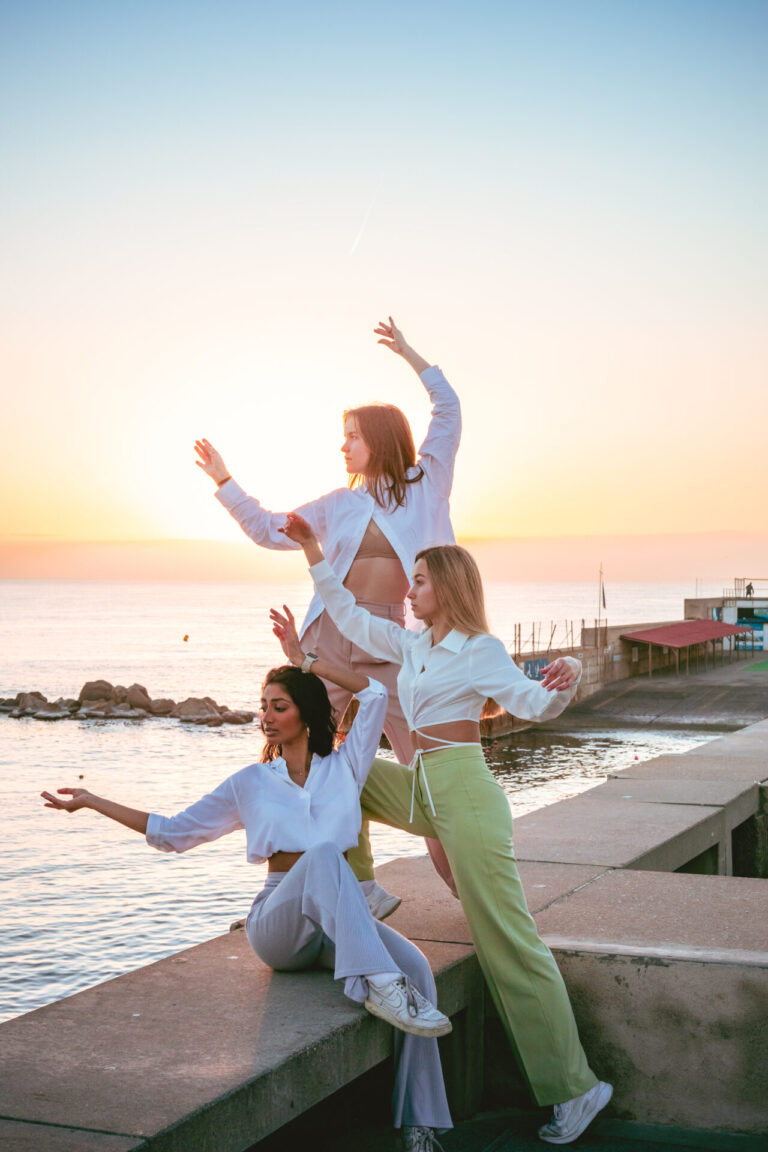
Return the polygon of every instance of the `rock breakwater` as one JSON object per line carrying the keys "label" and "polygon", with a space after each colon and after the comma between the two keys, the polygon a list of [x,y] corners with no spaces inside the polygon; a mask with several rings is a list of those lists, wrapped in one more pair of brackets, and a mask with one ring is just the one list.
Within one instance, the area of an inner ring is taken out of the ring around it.
{"label": "rock breakwater", "polygon": [[29,718],[42,721],[107,719],[114,720],[176,719],[180,722],[215,727],[225,724],[241,725],[251,723],[255,717],[255,711],[233,710],[207,696],[200,698],[191,697],[179,703],[169,698],[152,698],[143,685],[134,684],[127,688],[101,679],[84,683],[77,698],[60,697],[52,702],[39,691],[23,691],[10,698],[0,698],[0,713],[15,719]]}

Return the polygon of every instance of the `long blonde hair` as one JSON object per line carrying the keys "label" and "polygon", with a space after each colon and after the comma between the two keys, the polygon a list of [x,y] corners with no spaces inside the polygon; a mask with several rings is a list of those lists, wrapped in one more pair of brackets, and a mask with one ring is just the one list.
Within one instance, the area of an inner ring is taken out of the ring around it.
{"label": "long blonde hair", "polygon": [[[467,550],[457,545],[444,545],[425,549],[418,553],[415,560],[424,559],[440,606],[450,627],[468,636],[490,633],[485,611],[484,596],[481,576],[475,560]],[[503,711],[496,702],[490,698],[484,702],[480,720],[492,719]]]}
{"label": "long blonde hair", "polygon": [[484,603],[484,594],[480,572],[474,559],[467,550],[457,545],[445,545],[427,548],[419,552],[414,559],[424,559],[441,609],[450,628],[469,636],[489,632]]}

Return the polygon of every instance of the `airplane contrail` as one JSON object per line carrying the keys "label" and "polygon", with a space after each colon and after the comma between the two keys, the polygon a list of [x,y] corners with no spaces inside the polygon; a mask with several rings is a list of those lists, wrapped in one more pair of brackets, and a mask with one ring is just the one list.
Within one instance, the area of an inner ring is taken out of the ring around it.
{"label": "airplane contrail", "polygon": [[381,190],[383,179],[380,179],[379,183],[373,195],[366,211],[359,229],[349,253],[350,257],[354,254],[360,242],[375,202]]}

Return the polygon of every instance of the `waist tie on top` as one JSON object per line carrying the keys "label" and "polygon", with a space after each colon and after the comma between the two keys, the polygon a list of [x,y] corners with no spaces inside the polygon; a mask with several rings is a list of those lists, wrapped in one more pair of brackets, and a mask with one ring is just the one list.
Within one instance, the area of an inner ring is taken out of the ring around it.
{"label": "waist tie on top", "polygon": [[[413,774],[411,803],[409,819],[409,823],[413,824],[413,819],[415,800],[415,791],[417,775],[420,769],[432,814],[437,815],[430,791],[424,760],[424,756],[429,754],[429,752],[442,750],[433,748],[434,749],[416,749],[409,766]],[[482,747],[477,741],[465,742],[459,742],[447,740],[431,735],[427,738],[436,741],[447,748],[470,747]],[[417,729],[413,729],[416,735],[426,736],[427,734]]]}

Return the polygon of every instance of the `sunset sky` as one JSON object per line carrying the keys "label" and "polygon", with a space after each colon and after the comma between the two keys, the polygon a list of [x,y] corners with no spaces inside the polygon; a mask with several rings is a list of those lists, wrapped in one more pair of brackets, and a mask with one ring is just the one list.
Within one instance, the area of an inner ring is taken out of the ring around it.
{"label": "sunset sky", "polygon": [[454,526],[461,537],[655,537],[661,567],[667,538],[732,531],[753,542],[733,558],[735,573],[768,563],[766,354],[768,5],[760,0],[556,0],[389,3],[141,2],[0,0],[2,422],[0,575],[98,575],[108,541],[129,558],[134,541],[149,555],[165,540],[227,541],[256,553],[211,495],[213,484],[193,465],[193,439],[207,435],[245,489],[280,511],[346,482],[339,449],[343,407],[380,398],[402,406],[420,438],[429,418],[426,397],[412,370],[375,343],[374,323],[391,312],[417,350],[441,366],[462,396],[465,426],[452,503]]}

